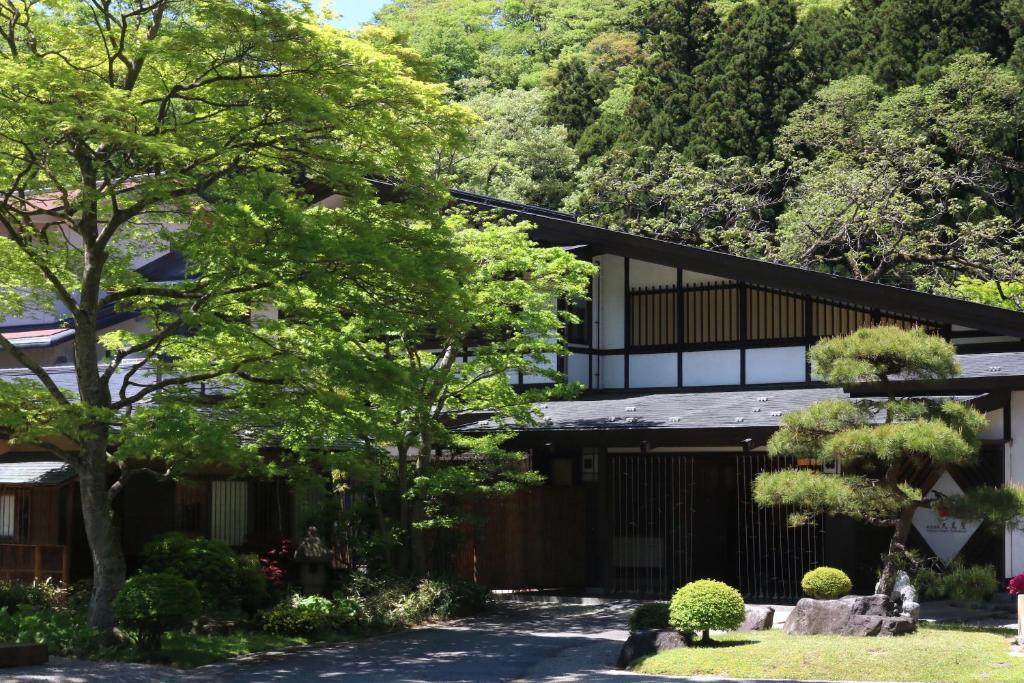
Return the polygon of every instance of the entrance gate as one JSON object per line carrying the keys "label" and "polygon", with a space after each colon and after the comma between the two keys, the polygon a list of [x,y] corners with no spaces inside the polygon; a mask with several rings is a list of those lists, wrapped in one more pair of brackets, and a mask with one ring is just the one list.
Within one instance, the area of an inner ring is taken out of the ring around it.
{"label": "entrance gate", "polygon": [[725,581],[749,597],[773,600],[799,598],[802,573],[821,563],[824,546],[820,525],[793,529],[787,526],[788,510],[759,508],[751,498],[752,481],[759,472],[787,464],[758,455],[710,454],[650,454],[610,453],[607,457],[606,500],[609,507],[609,549],[606,570],[606,589],[615,594],[667,598],[675,589],[694,579],[711,578]]}

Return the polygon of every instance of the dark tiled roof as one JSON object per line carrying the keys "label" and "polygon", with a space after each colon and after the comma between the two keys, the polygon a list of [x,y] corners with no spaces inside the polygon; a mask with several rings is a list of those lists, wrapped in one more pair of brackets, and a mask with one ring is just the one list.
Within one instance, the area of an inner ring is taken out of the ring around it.
{"label": "dark tiled roof", "polygon": [[1011,352],[1002,352],[971,354],[961,354],[957,357],[961,367],[961,377],[966,378],[993,377],[1024,377],[1024,351],[1013,351]]}
{"label": "dark tiled roof", "polygon": [[[64,366],[54,366],[45,368],[49,376],[60,389],[70,392],[75,397],[79,396],[76,373],[74,366],[68,365]],[[112,376],[110,382],[110,390],[116,401],[127,374],[134,365],[126,362]],[[18,379],[27,379],[33,381],[38,381],[34,373],[24,368],[0,369],[0,381],[10,381]],[[132,383],[144,384],[154,378],[152,372],[146,368],[141,368],[131,379]]]}
{"label": "dark tiled roof", "polygon": [[[534,424],[518,431],[547,431],[570,430],[587,431],[604,430],[772,428],[778,427],[784,415],[823,400],[850,397],[840,388],[794,389],[680,393],[662,393],[613,398],[587,397],[575,400],[555,401],[536,405],[541,415]],[[470,432],[494,431],[498,424],[488,419],[464,425],[460,430]],[[957,400],[970,401],[978,396],[955,396]]]}
{"label": "dark tiled roof", "polygon": [[0,484],[9,484],[54,485],[63,483],[71,479],[75,476],[71,467],[62,461],[46,456],[0,456]]}

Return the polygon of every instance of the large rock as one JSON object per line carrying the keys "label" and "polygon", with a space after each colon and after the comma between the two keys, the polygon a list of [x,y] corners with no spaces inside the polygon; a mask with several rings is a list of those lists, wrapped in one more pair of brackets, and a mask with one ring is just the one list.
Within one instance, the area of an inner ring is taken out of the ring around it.
{"label": "large rock", "polygon": [[775,609],[769,606],[747,606],[745,609],[745,618],[738,630],[743,631],[769,630],[773,628],[773,624]]}
{"label": "large rock", "polygon": [[670,629],[661,630],[653,629],[631,633],[621,649],[617,663],[618,668],[623,668],[633,661],[639,658],[656,654],[665,651],[689,646],[687,640],[677,631]]}
{"label": "large rock", "polygon": [[907,617],[895,614],[893,603],[886,595],[849,596],[836,600],[819,600],[808,598],[801,599],[786,620],[785,629],[786,634],[805,635],[825,634],[859,636],[885,636],[909,633],[916,629],[916,621]]}

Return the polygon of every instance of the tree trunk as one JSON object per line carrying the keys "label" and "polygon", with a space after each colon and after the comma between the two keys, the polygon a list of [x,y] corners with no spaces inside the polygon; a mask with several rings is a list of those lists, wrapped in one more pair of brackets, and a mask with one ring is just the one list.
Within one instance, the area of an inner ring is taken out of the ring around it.
{"label": "tree trunk", "polygon": [[[417,497],[412,501],[410,527],[411,534],[409,538],[411,547],[412,571],[413,575],[417,577],[425,575],[427,568],[426,547],[424,530],[415,526],[416,522],[424,521],[425,515],[424,502]],[[417,475],[423,475],[426,471],[432,445],[429,436],[424,433],[416,459],[415,466]]]}
{"label": "tree trunk", "polygon": [[896,522],[888,550],[883,562],[883,567],[875,590],[876,594],[882,594],[889,595],[893,590],[896,579],[896,575],[902,567],[902,562],[906,554],[906,544],[912,524],[913,515],[917,507],[911,506],[903,511],[900,517]]}
{"label": "tree trunk", "polygon": [[406,575],[411,574],[412,568],[409,547],[411,536],[411,526],[410,503],[406,495],[408,487],[408,446],[403,444],[397,447],[398,457],[397,491],[398,495],[399,525],[402,540],[397,552],[397,559],[395,569],[397,574]]}
{"label": "tree trunk", "polygon": [[83,444],[78,474],[84,523],[93,561],[93,588],[88,612],[89,624],[102,632],[111,633],[115,623],[112,603],[125,582],[126,568],[119,523],[111,504],[107,476],[107,460],[104,440]]}

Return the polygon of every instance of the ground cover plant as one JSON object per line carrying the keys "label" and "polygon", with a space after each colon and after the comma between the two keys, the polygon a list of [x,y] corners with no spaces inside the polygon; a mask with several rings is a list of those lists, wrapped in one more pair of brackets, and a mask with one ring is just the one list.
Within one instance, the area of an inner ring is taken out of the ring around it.
{"label": "ground cover plant", "polygon": [[[125,636],[113,644],[88,623],[87,610],[91,589],[86,583],[69,589],[49,581],[30,583],[0,581],[0,642],[45,643],[52,654],[88,659],[155,662],[184,667],[197,666],[248,653],[316,642],[337,642],[479,612],[491,604],[490,592],[475,583],[452,577],[371,577],[358,573],[342,578],[332,596],[302,596],[285,583],[268,593],[258,559],[238,554],[223,544],[175,535],[158,539],[146,549],[144,566],[164,572],[144,572],[131,577],[113,604]],[[220,601],[202,594],[221,591]],[[260,609],[248,610],[258,597]]]}
{"label": "ground cover plant", "polygon": [[917,632],[896,638],[852,638],[841,636],[792,636],[778,630],[729,634],[717,637],[713,647],[685,648],[668,651],[637,662],[632,668],[644,674],[689,676],[702,675],[762,679],[797,679],[861,681],[926,681],[930,683],[1017,683],[1024,679],[1024,661],[1010,656],[1008,645],[1009,633],[923,625]]}

